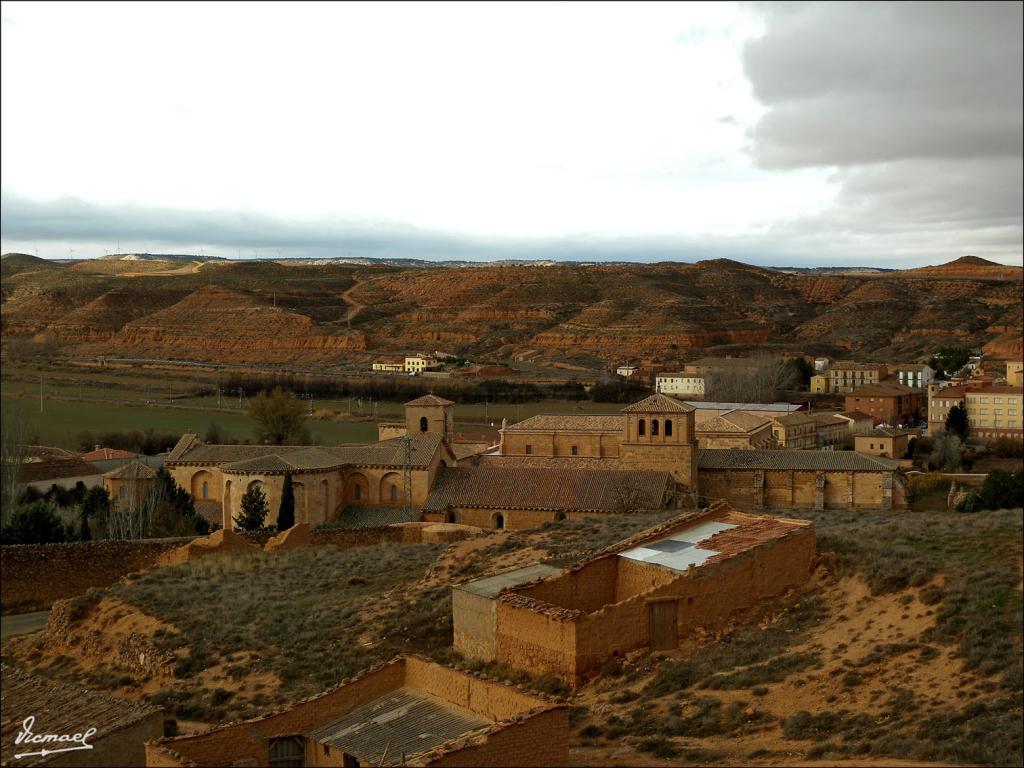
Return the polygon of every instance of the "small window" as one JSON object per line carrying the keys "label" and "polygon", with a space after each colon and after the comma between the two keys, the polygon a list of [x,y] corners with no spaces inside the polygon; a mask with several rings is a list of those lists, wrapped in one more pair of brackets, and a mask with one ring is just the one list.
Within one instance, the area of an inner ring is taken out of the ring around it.
{"label": "small window", "polygon": [[665,420],[665,436],[673,436],[673,424],[671,419]]}
{"label": "small window", "polygon": [[643,437],[646,433],[646,422],[644,419],[640,419],[638,423],[638,435]]}
{"label": "small window", "polygon": [[428,420],[425,416],[420,418],[420,431],[424,433],[428,431]]}
{"label": "small window", "polygon": [[203,499],[209,498],[208,489],[208,481],[204,481],[202,484],[202,495]]}
{"label": "small window", "polygon": [[268,765],[272,768],[302,768],[304,761],[304,745],[302,736],[289,736],[285,737],[270,738],[269,746],[269,760]]}
{"label": "small window", "polygon": [[575,456],[578,455],[578,448],[576,445],[572,445],[574,446],[571,446],[571,455]]}
{"label": "small window", "polygon": [[560,511],[555,514],[555,521],[562,521],[566,520],[566,514],[564,511]]}
{"label": "small window", "polygon": [[128,489],[126,485],[122,485],[119,491],[119,495],[121,499],[127,499]]}
{"label": "small window", "polygon": [[659,422],[657,419],[653,419],[651,423],[651,436],[659,436]]}
{"label": "small window", "polygon": [[528,443],[525,447],[525,453],[528,455],[532,454],[532,445]]}
{"label": "small window", "polygon": [[361,486],[357,483],[354,487],[353,496],[354,500],[361,500]]}
{"label": "small window", "polygon": [[390,499],[392,503],[397,502],[398,498],[398,491],[397,486],[391,484],[390,489]]}

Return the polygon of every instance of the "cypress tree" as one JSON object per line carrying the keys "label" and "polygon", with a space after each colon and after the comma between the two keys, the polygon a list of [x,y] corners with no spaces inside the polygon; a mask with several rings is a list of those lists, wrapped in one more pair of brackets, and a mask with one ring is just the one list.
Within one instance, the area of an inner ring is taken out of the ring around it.
{"label": "cypress tree", "polygon": [[278,531],[284,531],[290,529],[295,523],[295,516],[294,512],[295,504],[291,473],[286,471],[284,480],[282,493],[277,522],[277,527]]}

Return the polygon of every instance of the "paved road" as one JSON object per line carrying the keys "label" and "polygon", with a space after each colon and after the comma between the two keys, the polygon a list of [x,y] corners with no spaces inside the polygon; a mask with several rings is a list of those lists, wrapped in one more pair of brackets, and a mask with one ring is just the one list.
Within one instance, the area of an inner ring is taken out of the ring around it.
{"label": "paved road", "polygon": [[14,636],[33,632],[46,626],[50,611],[11,615],[0,617],[0,641]]}

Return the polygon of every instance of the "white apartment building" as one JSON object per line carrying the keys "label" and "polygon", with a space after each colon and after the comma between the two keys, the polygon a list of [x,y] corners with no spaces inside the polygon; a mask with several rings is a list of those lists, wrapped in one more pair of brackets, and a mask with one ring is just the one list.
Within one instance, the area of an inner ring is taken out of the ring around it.
{"label": "white apartment building", "polygon": [[705,392],[705,382],[704,377],[680,372],[673,372],[656,375],[656,392],[669,395],[703,396]]}

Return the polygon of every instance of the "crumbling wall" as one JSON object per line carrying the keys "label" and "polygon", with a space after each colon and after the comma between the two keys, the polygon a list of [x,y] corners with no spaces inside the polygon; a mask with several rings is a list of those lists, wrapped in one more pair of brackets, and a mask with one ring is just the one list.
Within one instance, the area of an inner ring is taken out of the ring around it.
{"label": "crumbling wall", "polygon": [[4,613],[46,608],[56,600],[69,598],[83,593],[92,587],[108,587],[127,574],[152,567],[163,554],[180,546],[192,538],[129,541],[96,541],[55,544],[4,545],[0,558],[0,606]]}
{"label": "crumbling wall", "polygon": [[439,757],[422,761],[422,765],[439,766],[464,766],[471,768],[478,766],[549,766],[553,767],[570,766],[569,749],[569,727],[568,708],[563,705],[498,728],[457,751],[452,751]]}
{"label": "crumbling wall", "polygon": [[531,710],[539,705],[537,696],[518,690],[510,685],[484,679],[412,657],[406,657],[405,685],[435,696],[491,720],[510,720]]}
{"label": "crumbling wall", "polygon": [[616,596],[618,563],[614,557],[596,559],[578,568],[564,573],[555,578],[545,580],[521,589],[515,590],[518,594],[559,607],[589,612],[596,610],[605,605],[615,602]]}
{"label": "crumbling wall", "polygon": [[546,613],[535,610],[513,595],[513,602],[506,602],[505,598],[496,601],[496,660],[536,674],[552,674],[565,679],[575,678],[576,619],[579,615],[579,611],[555,610]]}

